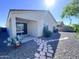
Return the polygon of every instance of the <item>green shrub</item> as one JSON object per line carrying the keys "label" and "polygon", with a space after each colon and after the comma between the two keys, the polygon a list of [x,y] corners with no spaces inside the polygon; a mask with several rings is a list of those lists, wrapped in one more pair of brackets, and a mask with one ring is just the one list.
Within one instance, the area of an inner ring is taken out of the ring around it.
{"label": "green shrub", "polygon": [[78,39],[79,39],[79,33],[76,33],[75,38]]}
{"label": "green shrub", "polygon": [[75,38],[78,39],[79,39],[79,24],[73,24],[73,27],[76,33]]}
{"label": "green shrub", "polygon": [[74,24],[73,27],[76,32],[79,33],[79,24]]}
{"label": "green shrub", "polygon": [[50,32],[47,27],[44,27],[43,30],[43,36],[46,37],[50,37],[52,33],[51,34],[51,30]]}

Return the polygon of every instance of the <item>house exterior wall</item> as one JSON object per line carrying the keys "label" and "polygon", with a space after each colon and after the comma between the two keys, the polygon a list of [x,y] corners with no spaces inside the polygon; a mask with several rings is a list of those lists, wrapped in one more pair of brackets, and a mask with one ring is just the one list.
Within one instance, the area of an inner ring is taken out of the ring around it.
{"label": "house exterior wall", "polygon": [[30,21],[27,25],[27,30],[28,34],[34,36],[38,36],[38,31],[37,26],[37,22]]}
{"label": "house exterior wall", "polygon": [[[9,16],[9,19],[8,20],[11,18],[11,22],[7,21],[6,25],[7,24],[7,28],[9,28],[10,29],[11,28],[11,32],[13,36],[16,36],[16,18],[21,18],[21,19],[25,19],[19,22],[24,22],[27,23],[27,32],[29,35],[32,35],[32,36],[42,36],[43,35],[43,28],[44,28],[44,26],[48,25],[48,29],[52,32],[53,31],[53,27],[56,26],[56,22],[55,19],[50,15],[50,13],[47,12],[39,12],[39,11],[12,11]],[[9,23],[11,23],[11,26],[9,26]],[[24,21],[24,20],[26,20]],[[19,20],[18,20],[19,21]],[[8,24],[7,23],[8,23]]]}
{"label": "house exterior wall", "polygon": [[11,28],[10,26],[11,29],[12,37],[16,37],[16,18],[12,16],[11,19]]}
{"label": "house exterior wall", "polygon": [[16,17],[21,18],[22,18],[26,20],[28,20],[26,19],[30,20],[34,21],[32,20],[37,21],[44,18],[44,16],[42,16],[46,14],[42,12],[31,11],[27,11],[23,12],[24,11],[20,12],[22,11],[15,11],[10,13]]}
{"label": "house exterior wall", "polygon": [[37,32],[38,34],[37,29],[37,21],[27,20],[29,19],[26,20],[21,18],[20,20],[20,18],[16,20],[16,22],[21,23],[26,23],[27,25],[27,35],[36,36],[37,36]]}
{"label": "house exterior wall", "polygon": [[41,19],[37,21],[28,20],[27,18],[27,20],[20,18],[22,19],[17,19],[16,22],[21,23],[26,23],[27,25],[27,34],[33,36],[42,36],[43,26],[44,28],[43,21],[42,19]]}
{"label": "house exterior wall", "polygon": [[43,19],[42,19],[38,21],[37,24],[37,29],[38,33],[37,36],[39,37],[43,35],[43,33],[44,21]]}
{"label": "house exterior wall", "polygon": [[36,36],[42,36],[43,25],[43,21],[45,17],[41,15],[45,15],[46,14],[42,12],[38,12],[34,11],[36,12],[32,12],[26,11],[28,12],[21,12],[23,13],[19,12],[12,12],[12,13],[15,17],[22,18],[31,22],[28,22],[27,27],[27,32],[29,35]]}
{"label": "house exterior wall", "polygon": [[15,17],[11,16],[7,22],[6,25],[7,28],[10,36],[12,37],[16,37],[16,21]]}
{"label": "house exterior wall", "polygon": [[48,30],[52,32],[53,32],[54,26],[55,28],[57,24],[55,20],[50,13],[47,13],[45,16],[44,20],[43,18],[44,22],[43,20],[44,24],[43,22],[44,26],[48,26]]}

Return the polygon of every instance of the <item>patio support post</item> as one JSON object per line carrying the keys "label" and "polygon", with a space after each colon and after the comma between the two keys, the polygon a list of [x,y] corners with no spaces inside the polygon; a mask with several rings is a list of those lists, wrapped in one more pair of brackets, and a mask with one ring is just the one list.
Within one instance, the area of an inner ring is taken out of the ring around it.
{"label": "patio support post", "polygon": [[16,18],[15,17],[11,17],[12,29],[12,37],[16,37]]}

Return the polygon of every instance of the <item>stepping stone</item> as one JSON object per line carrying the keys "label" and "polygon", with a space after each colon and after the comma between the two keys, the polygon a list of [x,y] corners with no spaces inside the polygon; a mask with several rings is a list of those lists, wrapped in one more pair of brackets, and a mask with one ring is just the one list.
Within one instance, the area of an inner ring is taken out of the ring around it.
{"label": "stepping stone", "polygon": [[43,49],[44,52],[47,52],[47,49]]}
{"label": "stepping stone", "polygon": [[42,49],[43,48],[43,44],[38,47]]}
{"label": "stepping stone", "polygon": [[38,48],[37,51],[42,51],[42,48]]}
{"label": "stepping stone", "polygon": [[42,43],[45,43],[44,39],[43,41],[42,39]]}
{"label": "stepping stone", "polygon": [[54,53],[54,51],[52,50],[48,50],[49,53]]}
{"label": "stepping stone", "polygon": [[51,45],[46,45],[49,47],[51,47]]}
{"label": "stepping stone", "polygon": [[42,43],[38,42],[37,44],[40,45]]}
{"label": "stepping stone", "polygon": [[36,59],[41,59],[39,58],[33,58]]}
{"label": "stepping stone", "polygon": [[55,40],[50,40],[53,41]]}
{"label": "stepping stone", "polygon": [[39,42],[43,41],[40,39],[39,39],[38,38]]}
{"label": "stepping stone", "polygon": [[42,51],[43,47],[43,45],[40,45],[38,49],[36,50],[38,51]]}
{"label": "stepping stone", "polygon": [[52,49],[51,45],[49,48],[48,46],[48,49]]}
{"label": "stepping stone", "polygon": [[52,57],[52,54],[47,52],[47,56],[50,57]]}
{"label": "stepping stone", "polygon": [[7,46],[11,46],[11,43],[7,43]]}
{"label": "stepping stone", "polygon": [[40,45],[39,47],[43,47],[43,43],[41,44]]}
{"label": "stepping stone", "polygon": [[39,53],[35,53],[35,57],[38,58],[40,57],[40,54]]}
{"label": "stepping stone", "polygon": [[52,59],[54,58],[48,57],[46,58],[48,59]]}
{"label": "stepping stone", "polygon": [[44,51],[40,51],[40,55],[45,55],[45,52]]}
{"label": "stepping stone", "polygon": [[27,58],[25,59],[29,59],[31,58]]}
{"label": "stepping stone", "polygon": [[40,56],[40,59],[46,59],[46,56]]}
{"label": "stepping stone", "polygon": [[44,47],[43,50],[45,52],[47,52],[47,47]]}
{"label": "stepping stone", "polygon": [[6,39],[11,42],[13,40],[10,38]]}
{"label": "stepping stone", "polygon": [[44,49],[47,49],[47,46],[44,46]]}
{"label": "stepping stone", "polygon": [[47,47],[47,44],[44,44],[44,47]]}
{"label": "stepping stone", "polygon": [[43,49],[44,50],[48,50],[45,46]]}

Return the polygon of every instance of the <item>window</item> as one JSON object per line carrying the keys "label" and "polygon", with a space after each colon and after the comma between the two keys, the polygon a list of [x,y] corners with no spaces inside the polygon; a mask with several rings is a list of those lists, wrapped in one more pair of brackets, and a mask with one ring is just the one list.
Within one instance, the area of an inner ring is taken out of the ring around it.
{"label": "window", "polygon": [[24,25],[25,24],[16,24],[16,27],[17,33],[23,33]]}

